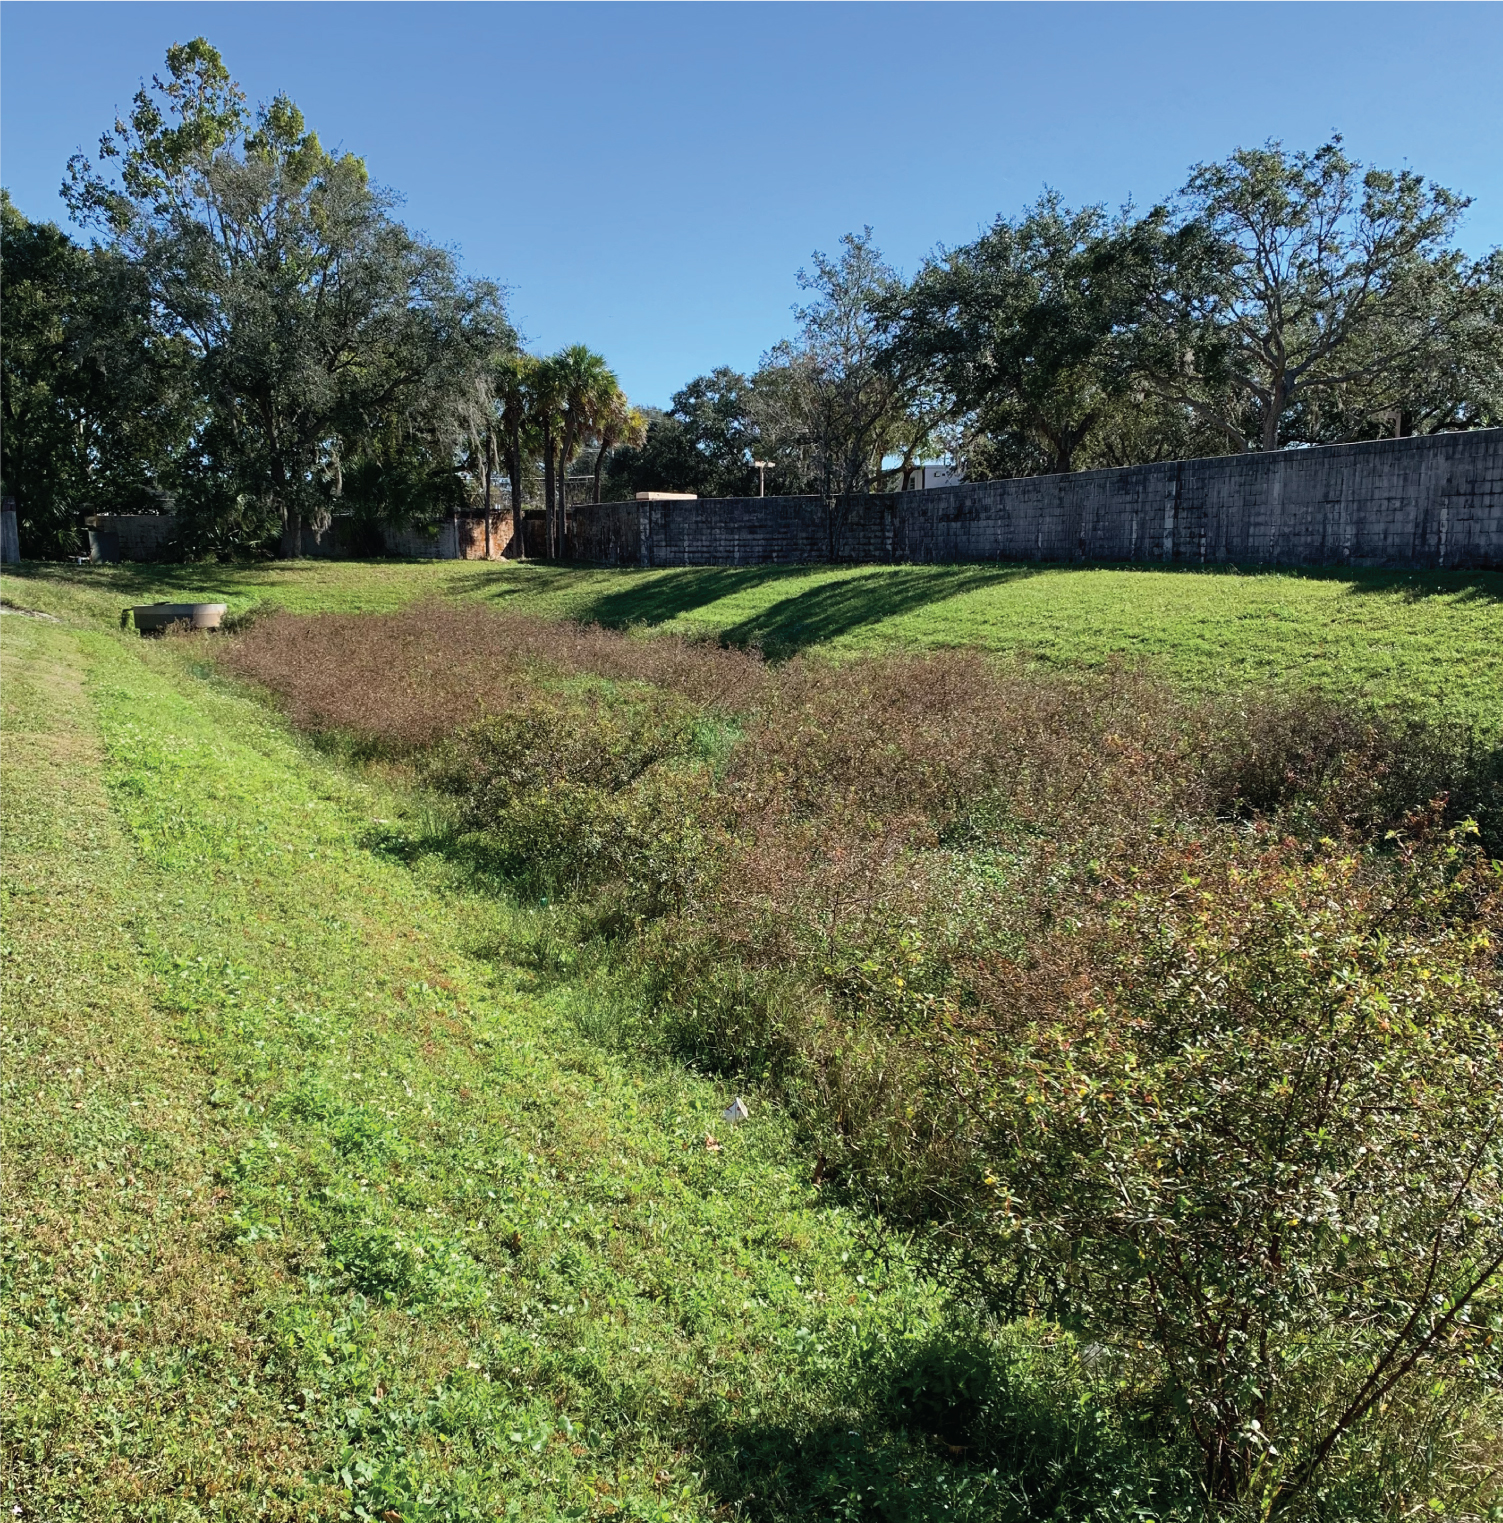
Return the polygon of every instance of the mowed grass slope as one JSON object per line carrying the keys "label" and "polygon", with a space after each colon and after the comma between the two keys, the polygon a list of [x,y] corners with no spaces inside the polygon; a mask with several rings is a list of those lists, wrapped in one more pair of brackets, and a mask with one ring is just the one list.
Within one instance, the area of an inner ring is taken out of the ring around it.
{"label": "mowed grass slope", "polygon": [[[302,746],[267,711],[200,674],[191,642],[152,642],[5,615],[5,974],[4,1506],[27,1518],[583,1518],[1021,1516],[1012,1489],[1131,1517],[1153,1490],[1062,1338],[1023,1327],[980,1344],[945,1324],[939,1299],[901,1258],[865,1258],[856,1220],[821,1194],[786,1124],[754,1098],[751,1122],[731,1132],[718,1121],[728,1093],[683,1071],[637,1066],[581,1036],[565,987],[551,992],[497,960],[520,915],[544,935],[546,912],[511,910],[409,849],[403,807]],[[972,1465],[945,1434],[959,1338],[973,1393],[984,1377],[1016,1407],[1016,1464],[1004,1475]]]}
{"label": "mowed grass slope", "polygon": [[1503,574],[1490,572],[1380,572],[1040,566],[722,567],[634,571],[481,563],[310,563],[235,567],[25,567],[8,594],[15,602],[104,624],[127,602],[195,596],[220,598],[236,612],[268,599],[294,611],[386,611],[424,598],[474,599],[532,614],[708,635],[729,643],[760,644],[772,655],[813,648],[842,653],[876,649],[963,646],[1028,653],[1050,664],[1098,666],[1113,659],[1148,662],[1172,679],[1203,691],[1272,686],[1310,687],[1370,705],[1399,707],[1476,722],[1491,734],[1503,734]]}

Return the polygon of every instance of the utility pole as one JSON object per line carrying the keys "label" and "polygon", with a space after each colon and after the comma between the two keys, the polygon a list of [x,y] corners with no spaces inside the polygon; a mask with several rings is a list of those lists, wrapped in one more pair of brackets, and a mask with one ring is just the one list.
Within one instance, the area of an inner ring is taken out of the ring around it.
{"label": "utility pole", "polygon": [[765,469],[770,467],[775,463],[758,459],[751,462],[759,471],[759,497],[765,497]]}

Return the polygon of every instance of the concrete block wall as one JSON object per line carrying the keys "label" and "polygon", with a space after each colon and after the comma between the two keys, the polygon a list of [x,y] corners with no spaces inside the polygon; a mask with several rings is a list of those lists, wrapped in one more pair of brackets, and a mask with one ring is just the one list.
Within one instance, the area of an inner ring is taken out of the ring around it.
{"label": "concrete block wall", "polygon": [[[302,552],[305,557],[341,559],[371,554],[374,548],[391,555],[416,559],[485,559],[485,522],[479,514],[444,520],[432,529],[381,529],[376,544],[355,534],[347,519],[337,516],[321,536],[304,529]],[[492,514],[492,559],[500,559],[508,555],[513,532],[510,509]]]}
{"label": "concrete block wall", "polygon": [[176,530],[176,514],[168,512],[159,514],[97,514],[86,519],[91,556],[97,560],[161,561],[172,557]]}
{"label": "concrete block wall", "polygon": [[1491,568],[1503,569],[1503,428],[1328,447],[1231,456],[842,499],[832,507],[817,497],[711,499],[617,503],[570,508],[566,547],[571,559],[604,564],[650,566],[803,562],[1023,560]]}
{"label": "concrete block wall", "polygon": [[[154,515],[100,514],[90,518],[91,546],[98,560],[160,561],[176,558],[176,516],[172,512]],[[485,555],[484,518],[475,514],[442,521],[432,529],[381,530],[378,544],[387,554],[416,559],[483,559]],[[371,545],[355,533],[348,519],[337,515],[321,534],[305,526],[302,537],[302,556],[314,559],[343,559],[371,553]],[[499,559],[510,553],[512,534],[511,511],[497,512],[492,519],[492,558]]]}

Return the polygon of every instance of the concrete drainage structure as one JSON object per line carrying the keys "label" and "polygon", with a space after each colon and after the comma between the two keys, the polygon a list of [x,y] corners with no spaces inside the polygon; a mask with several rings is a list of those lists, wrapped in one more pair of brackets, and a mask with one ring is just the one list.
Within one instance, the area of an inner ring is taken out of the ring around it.
{"label": "concrete drainage structure", "polygon": [[124,628],[133,616],[136,629],[143,635],[163,633],[176,625],[195,631],[217,630],[227,610],[227,604],[206,602],[190,603],[159,602],[152,604],[134,605],[122,611],[120,627]]}

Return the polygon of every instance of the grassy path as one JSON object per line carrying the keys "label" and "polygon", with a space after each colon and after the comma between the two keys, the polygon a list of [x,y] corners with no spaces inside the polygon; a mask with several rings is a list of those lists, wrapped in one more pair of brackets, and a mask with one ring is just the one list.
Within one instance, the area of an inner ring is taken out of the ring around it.
{"label": "grassy path", "polygon": [[280,1430],[275,1393],[258,1386],[244,1317],[254,1267],[226,1249],[213,1170],[232,1129],[202,1111],[202,1077],[185,1064],[170,1020],[154,1000],[141,954],[140,864],[103,791],[104,755],[79,677],[85,662],[77,639],[66,632],[7,617],[4,630],[4,1013],[6,1502],[30,1515],[86,1516],[89,1497],[105,1516],[147,1499],[236,1485],[223,1461],[224,1447],[245,1458],[238,1484],[254,1486],[306,1464],[298,1430]]}
{"label": "grassy path", "polygon": [[[645,1071],[587,1041],[552,995],[493,957],[511,911],[455,882],[444,865],[382,851],[399,807],[302,747],[265,711],[195,674],[190,650],[7,615],[4,620],[5,978],[4,1499],[28,1518],[584,1518],[998,1515],[996,1477],[957,1459],[912,1405],[944,1332],[935,1295],[902,1263],[864,1260],[848,1213],[821,1198],[784,1125],[758,1106],[750,1123],[721,1137],[722,1087],[677,1071]],[[1055,1413],[1031,1412],[1028,1443],[1077,1451],[1106,1421],[1082,1397],[1065,1344],[1042,1352],[1017,1344],[1016,1359],[1049,1362]]]}
{"label": "grassy path", "polygon": [[191,596],[223,598],[238,610],[268,597],[298,612],[388,610],[425,597],[471,599],[538,614],[713,635],[733,643],[758,642],[771,652],[953,646],[1026,652],[1048,663],[1097,665],[1113,658],[1148,661],[1174,680],[1203,689],[1290,685],[1467,719],[1503,736],[1503,573],[1261,570],[1023,565],[846,567],[766,566],[624,571],[481,563],[301,563],[295,565],[62,567],[32,564],[7,583],[18,602],[108,625],[125,602]]}

